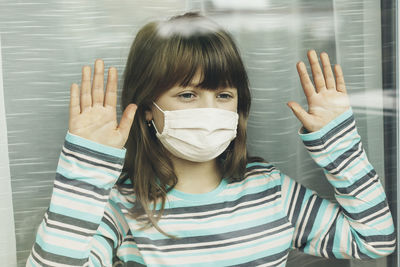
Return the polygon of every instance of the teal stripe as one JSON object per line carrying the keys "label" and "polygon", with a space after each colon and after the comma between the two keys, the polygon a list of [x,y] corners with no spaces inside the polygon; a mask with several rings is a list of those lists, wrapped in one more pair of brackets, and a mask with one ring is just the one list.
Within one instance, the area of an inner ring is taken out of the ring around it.
{"label": "teal stripe", "polygon": [[[314,219],[313,226],[310,232],[309,236],[313,239],[317,239],[316,246],[318,248],[320,242],[324,236],[319,236],[319,232],[327,233],[327,228],[329,228],[332,224],[337,210],[337,206],[336,204],[329,215],[326,213],[328,206],[333,203],[331,203],[327,200],[323,200],[315,218]],[[304,252],[310,254],[314,254],[311,250],[309,242],[305,248],[304,247]],[[327,217],[328,215],[329,217],[328,223],[322,223],[322,220]]]}
{"label": "teal stripe", "polygon": [[[254,227],[268,223],[281,218],[283,216],[281,212],[276,213],[272,216],[268,214],[268,210],[260,211],[266,215],[260,218],[259,219],[231,225],[227,225],[223,224],[225,220],[221,220],[221,224],[217,226],[212,228],[198,229],[196,220],[191,220],[191,222],[180,221],[179,224],[189,225],[193,224],[193,226],[187,230],[182,230],[177,232],[167,231],[167,232],[180,237],[205,236],[216,234],[222,234]],[[153,240],[164,239],[168,238],[158,232],[151,233],[140,231],[136,231],[134,236],[149,238]],[[164,230],[168,224],[175,225],[171,223],[167,223],[162,220],[159,222],[159,226]]]}
{"label": "teal stripe", "polygon": [[378,221],[371,223],[373,222],[369,222],[368,225],[372,227],[376,227],[379,224],[383,223],[387,221],[391,221],[391,217],[392,218],[390,214],[391,213],[387,213],[384,217],[379,220],[376,220]]}
{"label": "teal stripe", "polygon": [[349,108],[349,109],[340,115],[338,116],[323,127],[317,131],[309,133],[304,134],[300,133],[299,134],[302,140],[307,141],[315,140],[320,138],[337,126],[342,122],[349,118],[353,113],[351,108]]}
{"label": "teal stripe", "polygon": [[87,253],[88,251],[77,248],[79,250],[70,249],[64,248],[66,247],[58,246],[53,244],[49,244],[45,241],[42,238],[40,234],[37,234],[36,239],[36,243],[44,250],[48,252],[60,255],[77,259],[82,259],[86,257],[87,257]]}
{"label": "teal stripe", "polygon": [[[200,203],[203,205],[212,204],[216,204],[226,202],[234,201],[243,196],[262,192],[279,185],[279,179],[275,179],[263,185],[255,185],[252,187],[247,187],[238,194],[222,195],[217,196],[213,198],[206,198]],[[191,207],[195,204],[189,201],[183,201],[180,199],[176,200],[168,200],[165,207],[168,209],[170,208]],[[264,176],[261,175],[253,178],[255,180],[269,179]],[[156,206],[158,210],[161,208],[161,204],[159,202]],[[227,191],[232,188],[228,185]],[[242,187],[246,185],[241,185]],[[168,196],[170,194],[167,194],[167,198]]]}
{"label": "teal stripe", "polygon": [[71,134],[68,130],[65,138],[67,141],[80,146],[96,151],[110,155],[120,158],[124,158],[126,153],[126,148],[122,148],[120,149],[110,146],[101,144],[73,134]]}
{"label": "teal stripe", "polygon": [[[123,227],[122,222],[119,222],[121,221],[116,218],[118,218],[112,209],[110,209],[107,205],[105,208],[112,216],[114,220],[112,221],[116,222],[120,230],[121,229],[125,229],[127,227]],[[109,204],[114,207],[113,208],[117,210],[117,211],[120,215],[120,217],[125,218],[125,215],[121,212],[120,211],[119,207],[113,201],[109,201]],[[125,237],[125,233],[123,233],[122,237]],[[118,232],[118,229],[114,229],[117,230]]]}
{"label": "teal stripe", "polygon": [[[348,222],[347,222],[342,214],[339,214],[341,215],[337,218],[336,225],[336,230],[335,232],[333,246],[332,251],[337,258],[344,258],[342,254],[352,255],[351,254],[351,232],[347,231],[347,227],[349,227]],[[347,243],[346,245],[344,244],[342,239],[343,239],[343,235],[348,236]]]}
{"label": "teal stripe", "polygon": [[[348,166],[340,173],[336,175],[335,176],[336,179],[340,179],[339,180],[329,180],[329,181],[334,187],[339,188],[346,187],[350,186],[360,179],[366,175],[372,170],[374,169],[372,165],[371,164],[367,164],[364,162],[361,163],[364,164],[364,165],[359,172],[355,174],[348,178],[344,175],[348,175],[348,172],[352,169],[358,165],[356,163],[352,166]],[[323,171],[326,174],[330,173],[324,169]]]}
{"label": "teal stripe", "polygon": [[67,201],[75,202],[79,203],[97,207],[102,208],[104,207],[105,203],[103,203],[93,200],[94,201],[90,201],[79,199],[78,199],[73,195],[74,194],[69,192],[67,196],[67,194],[56,191],[53,190],[53,196],[56,196],[60,198],[67,199],[69,200]]}
{"label": "teal stripe", "polygon": [[89,257],[92,264],[93,262],[92,266],[101,266],[102,264],[100,262],[97,257],[92,254],[89,255]]}
{"label": "teal stripe", "polygon": [[257,166],[271,168],[273,167],[273,165],[269,163],[261,162],[250,162],[252,163],[248,163],[246,164],[246,168]]}
{"label": "teal stripe", "polygon": [[[96,234],[102,236],[104,236],[103,235],[100,230],[103,230],[107,232],[109,236],[107,236],[108,239],[110,235],[112,238],[114,248],[116,248],[118,241],[118,236],[116,236],[116,235],[108,225],[102,222],[101,223],[99,229],[98,229]],[[107,248],[109,246],[108,242],[107,244]]]}
{"label": "teal stripe", "polygon": [[115,184],[112,180],[113,176],[110,176],[110,181],[106,182],[97,178],[87,177],[77,173],[72,172],[68,169],[66,169],[58,165],[56,172],[60,174],[67,178],[75,180],[82,180],[87,183],[94,185],[97,187],[105,189],[109,189]]}
{"label": "teal stripe", "polygon": [[[71,233],[65,232],[68,234],[62,234],[56,233],[52,231],[49,231],[50,227],[49,229],[45,224],[46,223],[42,223],[40,226],[47,237],[48,236],[53,236],[61,239],[74,241],[77,242],[81,243],[83,246],[87,244],[88,243],[88,239],[82,239],[86,237],[82,236],[81,235],[81,239],[70,236],[67,235]],[[88,236],[87,238],[89,238]]]}
{"label": "teal stripe", "polygon": [[[356,145],[360,140],[356,131],[353,131],[347,135],[346,136],[346,137],[341,139],[338,143],[333,146],[329,147],[329,150],[325,150],[325,149],[321,152],[310,152],[311,157],[319,164],[323,166],[327,165],[335,160],[349,149]],[[340,148],[338,147],[342,146],[344,142],[348,142],[351,141],[347,146]]]}
{"label": "teal stripe", "polygon": [[95,235],[93,238],[98,241],[101,245],[101,247],[105,249],[107,251],[107,255],[103,255],[101,251],[100,251],[98,246],[92,246],[92,249],[95,249],[98,253],[103,261],[107,258],[105,257],[108,256],[111,261],[113,252],[112,247],[110,247],[110,245],[106,240],[104,236],[99,235]]}
{"label": "teal stripe", "polygon": [[49,209],[52,212],[83,220],[84,220],[95,223],[99,223],[102,217],[102,213],[101,215],[93,215],[87,211],[81,211],[63,206],[59,206],[51,203]]}
{"label": "teal stripe", "polygon": [[374,183],[369,186],[368,190],[366,190],[358,195],[357,197],[361,199],[364,199],[369,195],[374,193],[374,191],[378,190],[380,191],[379,196],[382,196],[383,198],[382,200],[386,198],[386,195],[384,191],[383,190],[382,186],[380,184]]}

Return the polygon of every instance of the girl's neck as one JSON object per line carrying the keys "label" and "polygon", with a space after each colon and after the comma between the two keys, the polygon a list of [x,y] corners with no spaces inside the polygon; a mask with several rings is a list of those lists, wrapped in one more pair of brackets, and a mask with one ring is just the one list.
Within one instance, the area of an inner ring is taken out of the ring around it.
{"label": "girl's neck", "polygon": [[174,169],[178,179],[178,183],[176,184],[175,189],[187,193],[197,194],[206,193],[211,191],[218,187],[221,181],[221,173],[216,158],[210,161],[204,162],[193,162],[182,159],[172,156],[171,158],[173,163]]}

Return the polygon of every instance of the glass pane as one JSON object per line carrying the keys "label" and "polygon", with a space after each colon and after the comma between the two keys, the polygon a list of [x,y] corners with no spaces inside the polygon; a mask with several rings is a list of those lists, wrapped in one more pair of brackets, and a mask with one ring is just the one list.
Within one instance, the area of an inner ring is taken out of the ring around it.
{"label": "glass pane", "polygon": [[[93,63],[96,58],[103,58],[107,67],[116,66],[121,77],[130,45],[138,29],[150,20],[169,17],[190,10],[200,10],[214,19],[230,31],[238,43],[249,74],[253,99],[250,121],[248,125],[248,146],[251,154],[261,156],[270,161],[287,174],[326,198],[334,200],[332,188],[322,173],[309,156],[297,135],[300,124],[287,107],[286,102],[293,100],[306,105],[296,71],[295,64],[300,60],[306,61],[306,50],[311,49],[328,52],[332,63],[340,63],[343,68],[359,132],[369,159],[385,183],[389,182],[385,176],[384,111],[388,100],[382,90],[381,6],[379,1],[371,0],[357,1],[335,0],[203,0],[169,0],[93,1],[83,0],[73,4],[65,1],[38,1],[28,2],[0,1],[0,29],[2,48],[5,113],[7,132],[18,266],[24,266],[35,236],[35,232],[48,206],[60,149],[68,127],[68,111],[69,89],[72,82],[80,83],[81,67]],[[363,263],[345,260],[327,260],[294,252],[290,254],[287,266],[372,266],[380,267],[387,266],[385,258]]]}

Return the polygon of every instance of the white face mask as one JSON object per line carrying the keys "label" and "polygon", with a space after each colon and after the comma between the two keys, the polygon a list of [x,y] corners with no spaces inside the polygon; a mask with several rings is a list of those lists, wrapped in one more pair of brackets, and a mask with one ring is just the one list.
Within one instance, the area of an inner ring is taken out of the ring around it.
{"label": "white face mask", "polygon": [[186,109],[170,111],[163,111],[155,102],[154,104],[164,115],[164,128],[161,134],[158,131],[152,119],[153,126],[156,130],[156,135],[165,148],[170,152],[177,157],[191,161],[198,162],[204,162],[215,158],[225,151],[225,150],[236,136],[238,121],[238,113],[216,108],[204,108]]}

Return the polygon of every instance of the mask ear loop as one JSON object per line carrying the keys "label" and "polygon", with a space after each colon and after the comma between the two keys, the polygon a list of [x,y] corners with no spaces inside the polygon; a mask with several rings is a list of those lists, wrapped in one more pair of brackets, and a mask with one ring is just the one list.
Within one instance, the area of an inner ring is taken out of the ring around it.
{"label": "mask ear loop", "polygon": [[154,101],[153,103],[164,115],[165,113]]}
{"label": "mask ear loop", "polygon": [[[157,127],[156,127],[153,119],[152,118],[151,122],[153,125],[154,129],[155,129],[157,134],[161,135],[157,129]],[[164,115],[165,117],[165,113],[154,101],[153,103],[156,107],[156,108],[160,110]],[[150,126],[150,121],[149,123],[149,128]]]}

